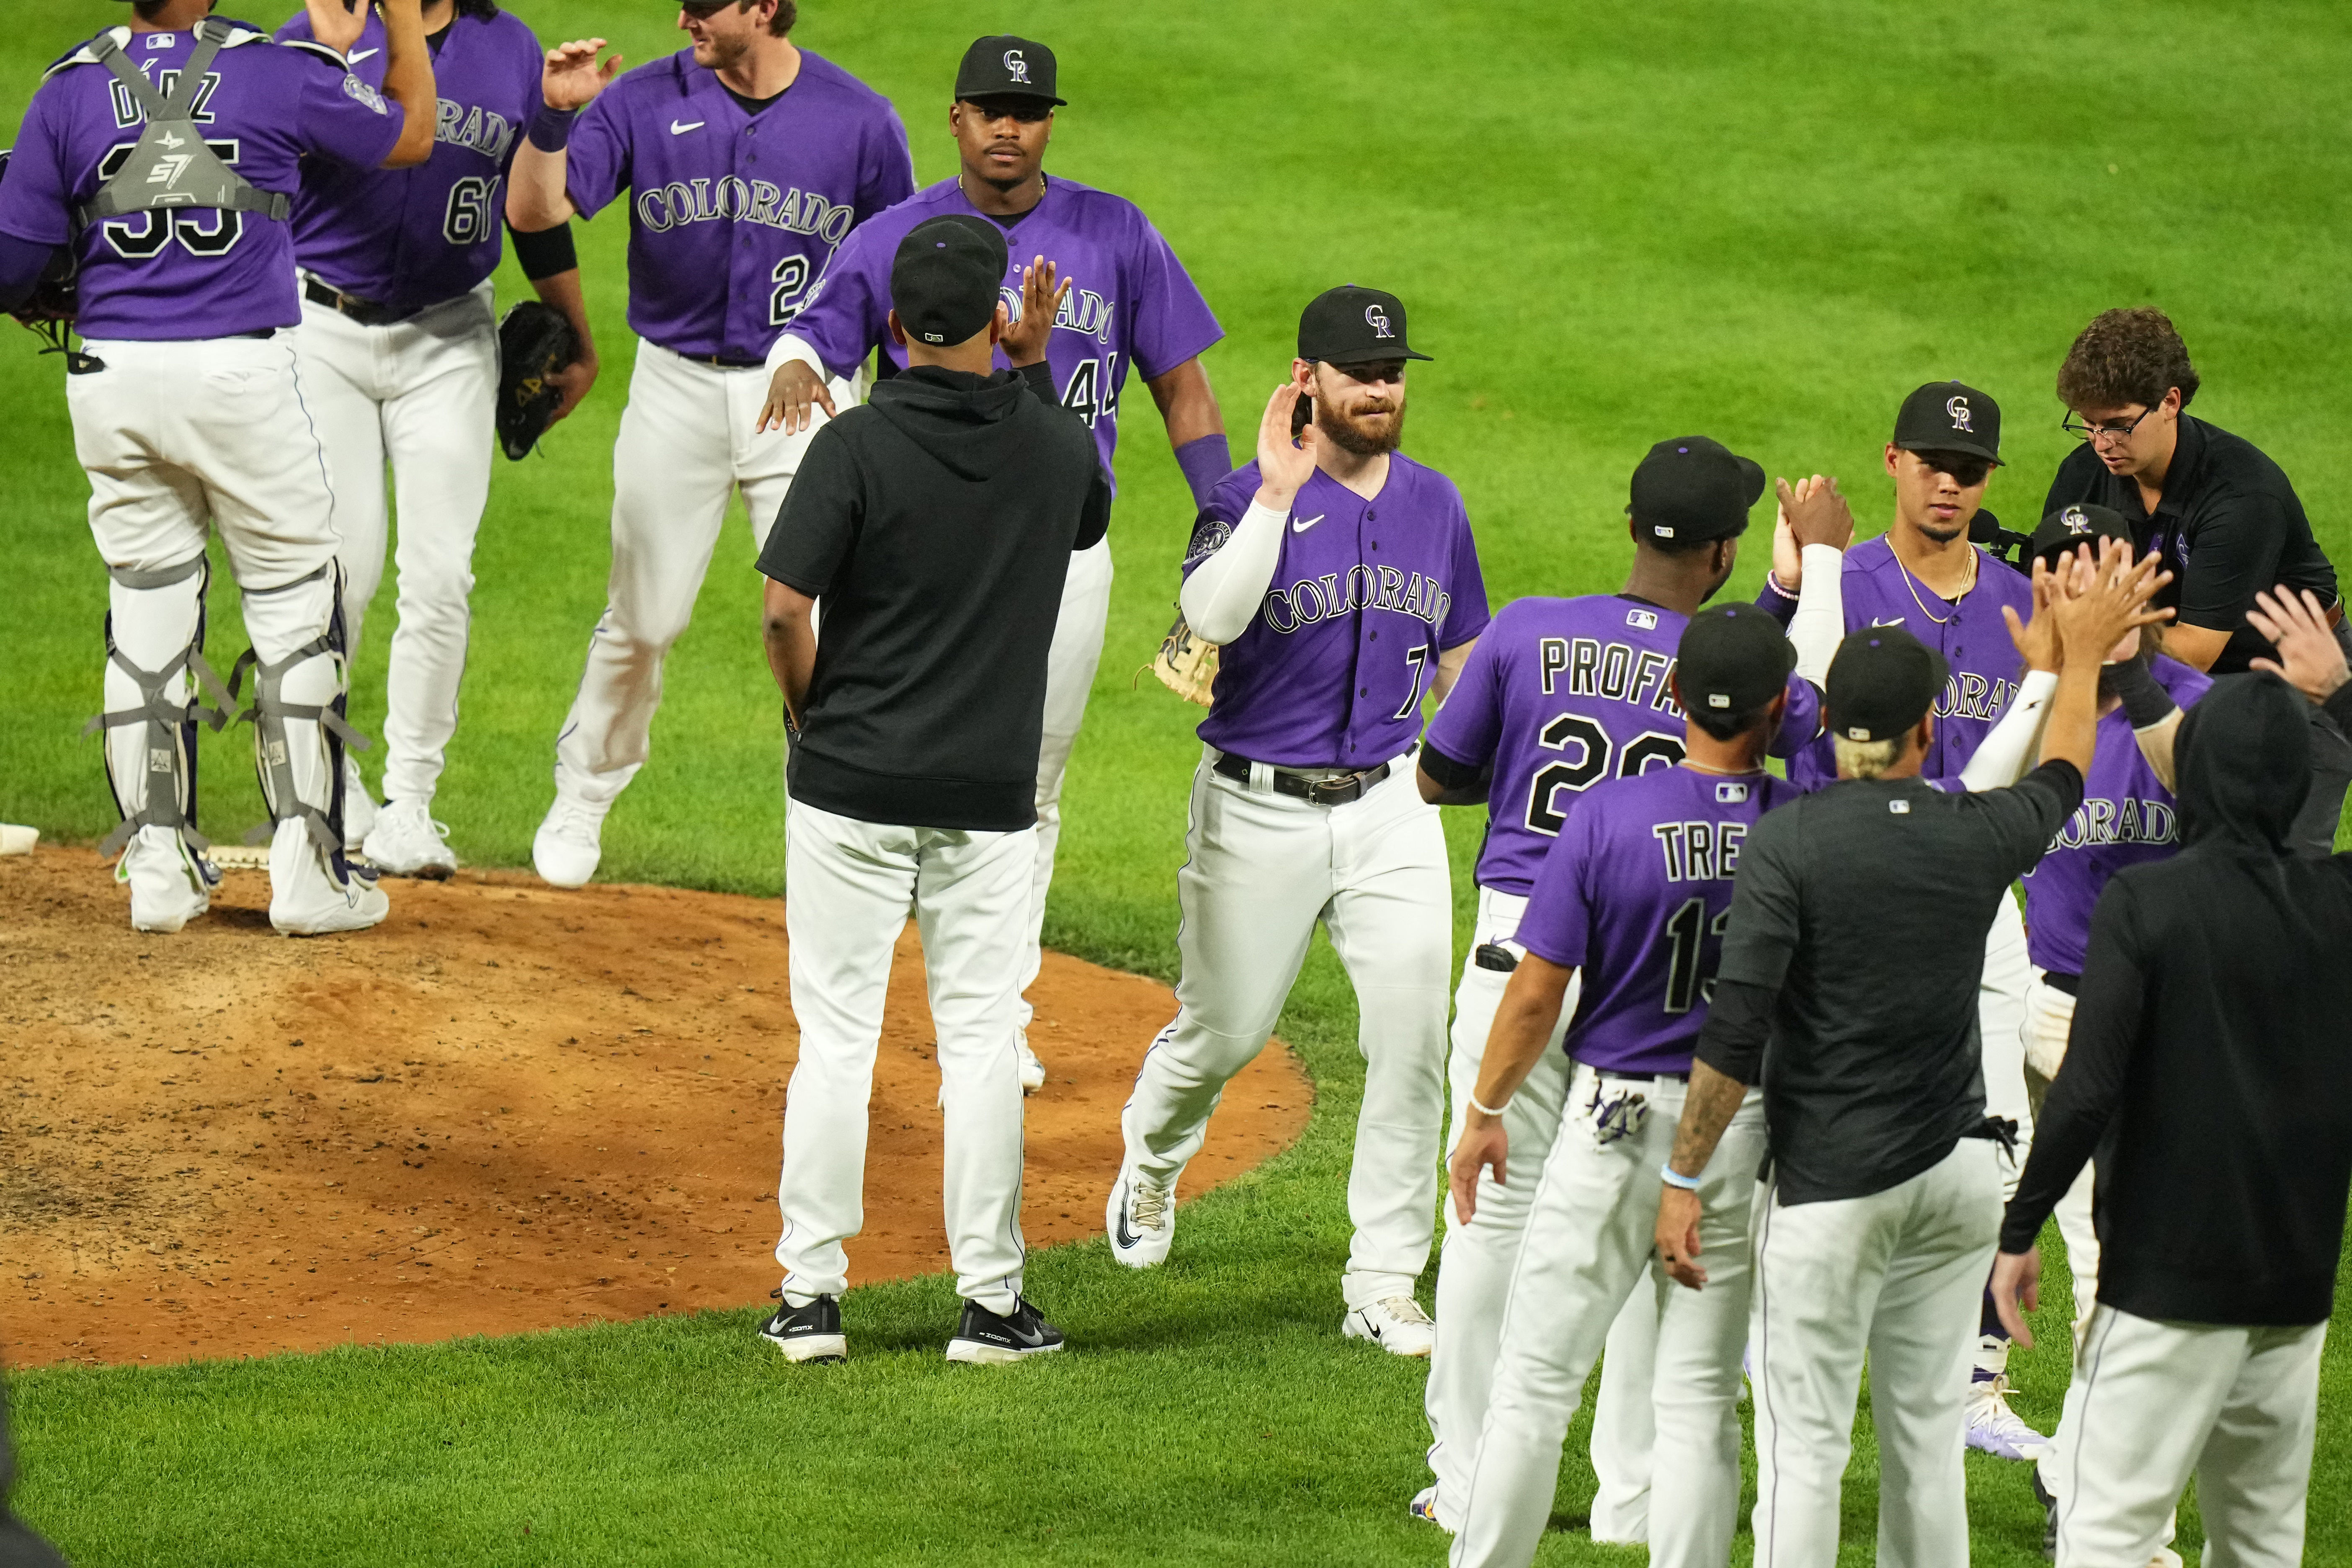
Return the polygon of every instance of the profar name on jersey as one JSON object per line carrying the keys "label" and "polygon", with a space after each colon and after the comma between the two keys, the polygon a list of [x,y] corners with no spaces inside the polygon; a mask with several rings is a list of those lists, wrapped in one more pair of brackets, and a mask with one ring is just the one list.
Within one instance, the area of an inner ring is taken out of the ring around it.
{"label": "profar name on jersey", "polygon": [[1655,649],[1636,647],[1625,643],[1581,637],[1573,638],[1544,637],[1538,643],[1541,688],[1545,695],[1556,695],[1564,672],[1568,695],[1622,701],[1638,707],[1645,701],[1652,710],[1684,717],[1668,683],[1675,661],[1672,656]]}

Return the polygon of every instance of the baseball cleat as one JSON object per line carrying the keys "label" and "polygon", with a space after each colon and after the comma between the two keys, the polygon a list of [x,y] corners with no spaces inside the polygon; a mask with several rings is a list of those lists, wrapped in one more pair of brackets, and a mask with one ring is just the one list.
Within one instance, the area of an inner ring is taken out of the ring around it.
{"label": "baseball cleat", "polygon": [[2011,1387],[2005,1375],[1973,1380],[1967,1401],[1966,1446],[1997,1458],[2016,1461],[2032,1461],[2049,1447],[2049,1438],[2032,1428],[2010,1408],[2007,1399]]}
{"label": "baseball cleat", "polygon": [[1452,1529],[1442,1520],[1437,1510],[1438,1488],[1433,1484],[1414,1495],[1408,1506],[1409,1516],[1412,1519],[1433,1524],[1452,1533]]}
{"label": "baseball cleat", "polygon": [[350,869],[339,879],[310,839],[307,822],[298,819],[278,823],[270,846],[269,872],[271,884],[270,923],[279,933],[293,936],[313,936],[365,930],[379,924],[389,913],[389,898],[375,883],[373,874]]}
{"label": "baseball cleat", "polygon": [[777,1348],[786,1360],[796,1363],[837,1364],[846,1361],[846,1343],[836,1298],[822,1295],[797,1309],[782,1299],[781,1290],[771,1293],[780,1302],[776,1311],[759,1330],[761,1336]]}
{"label": "baseball cleat", "polygon": [[1349,1311],[1343,1319],[1343,1337],[1370,1341],[1392,1355],[1425,1359],[1433,1349],[1433,1321],[1412,1296],[1402,1295],[1383,1300]]}
{"label": "baseball cleat", "polygon": [[1066,1342],[1060,1331],[1045,1321],[1034,1305],[1018,1297],[1012,1315],[1003,1317],[967,1299],[955,1334],[947,1344],[944,1357],[948,1362],[969,1364],[1006,1364],[1037,1354],[1060,1351]]}
{"label": "baseball cleat", "polygon": [[2044,1525],[2042,1542],[2042,1554],[2045,1559],[2054,1561],[2058,1530],[2059,1510],[2057,1500],[2042,1480],[2037,1465],[2028,1473],[2033,1497],[2044,1512]]}
{"label": "baseball cleat", "polygon": [[1172,1239],[1174,1183],[1162,1185],[1153,1184],[1132,1166],[1124,1167],[1108,1197],[1105,1224],[1116,1262],[1139,1270],[1158,1265],[1166,1259]]}
{"label": "baseball cleat", "polygon": [[373,868],[384,874],[445,880],[457,869],[457,858],[445,843],[449,831],[446,826],[431,819],[428,807],[420,802],[386,802],[378,811],[373,827],[365,835],[364,852]]}
{"label": "baseball cleat", "polygon": [[344,846],[346,853],[363,853],[363,847],[378,818],[379,807],[369,791],[354,758],[347,752],[343,760],[344,800],[342,816]]}
{"label": "baseball cleat", "polygon": [[1044,1065],[1030,1047],[1025,1028],[1015,1030],[1020,1079],[1024,1096],[1035,1093],[1043,1089],[1046,1080],[1046,1071]]}
{"label": "baseball cleat", "polygon": [[157,934],[174,933],[208,910],[211,889],[218,874],[188,848],[175,828],[150,826],[142,827],[126,847],[116,868],[116,879],[131,889],[131,921],[135,931]]}
{"label": "baseball cleat", "polygon": [[532,854],[534,868],[543,880],[558,888],[576,889],[589,882],[601,860],[601,828],[610,805],[593,805],[559,794],[534,837]]}

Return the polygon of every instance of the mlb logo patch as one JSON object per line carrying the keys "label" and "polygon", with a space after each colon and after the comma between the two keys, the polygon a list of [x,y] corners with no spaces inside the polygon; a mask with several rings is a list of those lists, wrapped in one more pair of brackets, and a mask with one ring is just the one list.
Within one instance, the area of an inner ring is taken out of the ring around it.
{"label": "mlb logo patch", "polygon": [[152,52],[172,47],[176,41],[173,34],[166,32],[150,35],[147,47]]}
{"label": "mlb logo patch", "polygon": [[1636,608],[1629,612],[1625,622],[1632,628],[1645,630],[1655,630],[1658,625],[1657,614],[1654,611]]}
{"label": "mlb logo patch", "polygon": [[1726,805],[1744,804],[1749,799],[1750,786],[1748,783],[1721,782],[1716,785],[1715,797],[1717,804]]}
{"label": "mlb logo patch", "polygon": [[1888,803],[1889,812],[1894,815],[1909,815],[1911,807],[1910,802],[1903,799],[1895,799]]}

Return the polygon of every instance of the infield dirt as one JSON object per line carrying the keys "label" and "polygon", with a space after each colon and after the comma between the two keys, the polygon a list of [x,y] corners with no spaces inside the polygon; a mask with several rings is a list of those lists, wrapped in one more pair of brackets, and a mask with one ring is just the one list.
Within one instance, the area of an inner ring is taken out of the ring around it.
{"label": "infield dirt", "polygon": [[[0,860],[0,1357],[8,1363],[173,1362],[363,1342],[437,1341],[759,1302],[774,1285],[775,1184],[782,1095],[796,1054],[781,901],[635,886],[556,891],[520,873],[464,873],[449,883],[391,881],[391,920],[362,935],[293,942],[268,929],[266,877],[231,872],[205,917],[173,937],[132,932],[124,893],[86,847]],[[1143,1050],[1174,1009],[1163,985],[1048,953],[1031,1037],[1051,1077],[1027,1103],[1024,1232],[1034,1246],[1096,1235],[1120,1153],[1117,1117]],[[865,1233],[849,1245],[853,1283],[947,1268],[940,1210],[941,1118],[919,945],[910,927],[898,948],[872,1103]],[[1273,1048],[1235,1080],[1185,1182],[1187,1198],[1268,1158],[1304,1129],[1312,1092],[1289,1051]]]}

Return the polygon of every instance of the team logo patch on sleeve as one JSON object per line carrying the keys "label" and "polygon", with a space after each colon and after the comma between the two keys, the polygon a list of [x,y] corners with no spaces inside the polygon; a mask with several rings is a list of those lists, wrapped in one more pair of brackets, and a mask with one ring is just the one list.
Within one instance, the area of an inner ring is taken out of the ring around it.
{"label": "team logo patch on sleeve", "polygon": [[1228,542],[1232,534],[1232,525],[1221,519],[1204,514],[1197,521],[1186,558],[1187,563],[1202,560],[1213,554]]}
{"label": "team logo patch on sleeve", "polygon": [[379,115],[386,115],[388,111],[386,102],[378,91],[364,81],[355,76],[347,74],[343,79],[343,90],[347,96]]}

